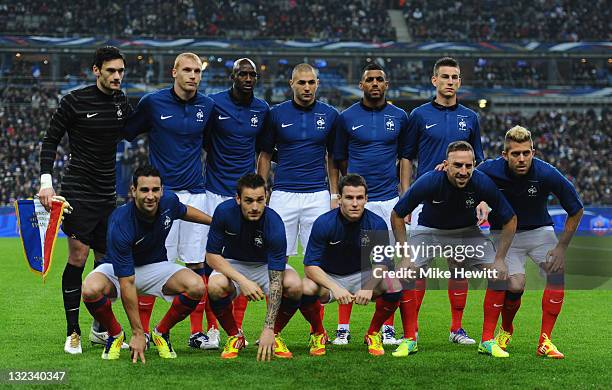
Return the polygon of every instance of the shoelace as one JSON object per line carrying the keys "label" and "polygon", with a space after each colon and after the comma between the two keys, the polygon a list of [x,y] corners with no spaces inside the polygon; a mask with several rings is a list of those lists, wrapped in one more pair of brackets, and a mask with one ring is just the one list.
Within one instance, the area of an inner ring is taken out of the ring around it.
{"label": "shoelace", "polygon": [[395,331],[388,327],[384,329],[383,333],[385,337],[385,338],[389,338],[391,339],[395,338]]}
{"label": "shoelace", "polygon": [[337,332],[336,336],[337,338],[346,339],[348,335],[349,331],[345,329],[338,329]]}

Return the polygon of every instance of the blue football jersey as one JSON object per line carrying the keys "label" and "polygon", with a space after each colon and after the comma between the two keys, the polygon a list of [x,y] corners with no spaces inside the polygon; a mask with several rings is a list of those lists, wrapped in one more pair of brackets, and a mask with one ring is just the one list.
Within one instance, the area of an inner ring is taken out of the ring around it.
{"label": "blue football jersey", "polygon": [[178,190],[187,190],[193,193],[201,193],[205,192],[202,157],[205,129],[211,116],[214,104],[212,100],[198,92],[190,101],[184,101],[178,97],[172,87],[147,94],[140,101],[135,110],[129,118],[123,132],[126,139],[132,140],[141,133],[148,133],[149,141],[149,158],[151,165],[159,169],[165,189]]}
{"label": "blue football jersey", "polygon": [[407,157],[411,160],[418,159],[417,178],[432,170],[446,159],[446,151],[449,144],[455,141],[466,141],[473,147],[477,165],[485,159],[481,143],[479,119],[476,113],[463,105],[459,104],[449,107],[445,107],[432,101],[415,108],[411,113],[408,119],[408,135]]}
{"label": "blue football jersey", "polygon": [[[532,159],[532,165],[528,173],[522,176],[517,176],[512,173],[505,159],[501,157],[494,160],[489,160],[478,166],[478,170],[483,172],[492,179],[516,212],[518,223],[517,230],[531,230],[543,226],[552,226],[553,222],[547,207],[549,197],[552,193],[558,198],[563,208],[570,216],[575,214],[584,207],[579,196],[571,182],[566,178],[553,166],[537,158]],[[496,210],[492,210],[489,216],[489,220],[492,229],[500,229],[501,218]]]}
{"label": "blue football jersey", "polygon": [[337,131],[333,154],[336,161],[348,160],[347,173],[355,173],[364,177],[368,186],[368,200],[373,201],[382,201],[391,199],[399,195],[399,181],[396,164],[398,158],[408,158],[407,144],[408,140],[407,115],[403,110],[387,102],[381,109],[370,109],[360,102],[354,104],[341,113]]}
{"label": "blue football jersey", "polygon": [[308,107],[302,107],[296,104],[292,99],[273,107],[270,111],[260,145],[262,150],[271,154],[276,146],[278,158],[274,179],[274,190],[303,193],[327,190],[326,152],[332,154],[332,147],[335,135],[334,129],[339,115],[336,109],[329,105],[319,101]]}
{"label": "blue football jersey", "polygon": [[428,172],[415,181],[408,191],[400,199],[394,208],[397,215],[403,218],[414,210],[422,202],[423,208],[419,216],[418,224],[427,227],[442,229],[456,229],[477,225],[476,208],[481,201],[485,201],[488,205],[498,213],[503,224],[509,221],[515,214],[512,208],[491,179],[482,172],[475,170],[467,185],[461,189],[452,185],[448,179],[445,171],[432,171]]}
{"label": "blue football jersey", "polygon": [[116,277],[124,277],[134,275],[134,267],[160,262],[168,261],[166,252],[165,241],[170,231],[174,220],[182,218],[188,209],[182,204],[174,193],[168,192],[161,197],[155,219],[151,222],[144,220],[132,201],[116,209],[109,219],[107,234],[107,253],[101,262],[112,263]]}
{"label": "blue football jersey", "polygon": [[236,192],[235,186],[238,179],[245,174],[255,172],[256,162],[256,156],[255,149],[257,138],[261,134],[263,126],[269,111],[269,105],[263,100],[254,96],[248,105],[241,105],[232,98],[229,90],[210,95],[215,103],[212,120],[208,130],[208,135],[206,175],[206,190],[219,195],[228,196],[233,196]]}
{"label": "blue football jersey", "polygon": [[247,262],[262,263],[267,263],[269,270],[284,271],[286,263],[286,249],[287,245],[284,224],[279,215],[273,210],[267,207],[259,221],[249,221],[244,218],[240,208],[235,199],[228,199],[220,204],[215,210],[209,232],[206,251],[209,253],[221,255],[225,258]]}

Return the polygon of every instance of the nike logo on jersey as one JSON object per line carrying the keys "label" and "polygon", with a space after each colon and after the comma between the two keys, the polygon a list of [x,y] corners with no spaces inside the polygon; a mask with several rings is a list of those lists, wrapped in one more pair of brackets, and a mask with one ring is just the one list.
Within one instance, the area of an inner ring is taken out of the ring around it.
{"label": "nike logo on jersey", "polygon": [[281,124],[282,128],[285,128],[293,125],[295,123],[291,123],[287,124],[283,123]]}
{"label": "nike logo on jersey", "polygon": [[162,115],[160,117],[161,120],[164,120],[172,117],[173,115],[166,116]]}
{"label": "nike logo on jersey", "polygon": [[352,126],[352,130],[355,131],[356,129],[360,129],[359,128],[364,126],[365,125],[360,125],[358,126]]}
{"label": "nike logo on jersey", "polygon": [[426,129],[428,129],[437,125],[439,123],[434,123],[436,124],[432,124],[430,125],[426,124]]}
{"label": "nike logo on jersey", "polygon": [[432,203],[435,204],[440,204],[445,202],[443,201],[442,201],[432,200]]}
{"label": "nike logo on jersey", "polygon": [[88,113],[87,116],[87,118],[91,118],[99,114],[100,113]]}
{"label": "nike logo on jersey", "polygon": [[145,239],[145,237],[140,238],[138,241],[136,241],[134,245],[137,245]]}
{"label": "nike logo on jersey", "polygon": [[336,245],[342,241],[338,241],[332,242],[330,240],[329,244],[332,245]]}
{"label": "nike logo on jersey", "polygon": [[233,233],[226,230],[225,229],[225,233],[232,236],[236,236],[237,234],[238,233]]}
{"label": "nike logo on jersey", "polygon": [[219,120],[225,120],[230,118],[229,116],[225,117],[224,117],[220,115],[218,117]]}

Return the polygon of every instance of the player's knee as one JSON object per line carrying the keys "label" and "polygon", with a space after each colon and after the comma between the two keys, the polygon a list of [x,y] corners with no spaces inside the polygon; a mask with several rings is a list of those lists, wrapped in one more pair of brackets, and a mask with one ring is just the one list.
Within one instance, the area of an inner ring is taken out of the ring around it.
{"label": "player's knee", "polygon": [[103,286],[98,285],[95,281],[86,279],[82,285],[82,296],[84,300],[90,301],[99,299],[103,294]]}
{"label": "player's knee", "polygon": [[77,267],[81,267],[81,268],[85,266],[88,255],[88,251],[84,251],[79,250],[75,251],[71,251],[68,257],[68,263],[72,265]]}
{"label": "player's knee", "polygon": [[297,283],[295,282],[288,284],[287,285],[283,287],[283,296],[294,300],[298,300],[301,298],[302,294],[302,283],[298,279]]}
{"label": "player's knee", "polygon": [[523,274],[513,274],[515,275],[511,275],[508,279],[508,289],[510,292],[517,293],[523,292],[525,287],[525,275]]}
{"label": "player's knee", "polygon": [[227,283],[223,283],[225,278],[221,277],[213,277],[209,279],[208,286],[208,294],[211,300],[216,300],[221,298],[227,295],[226,287]]}
{"label": "player's knee", "polygon": [[190,297],[194,299],[201,299],[205,295],[206,289],[205,285],[202,279],[198,277],[192,278],[187,284],[186,287],[186,294]]}
{"label": "player's knee", "polygon": [[312,296],[317,294],[318,289],[318,285],[314,282],[308,278],[304,278],[302,281],[302,291],[303,295],[305,295]]}

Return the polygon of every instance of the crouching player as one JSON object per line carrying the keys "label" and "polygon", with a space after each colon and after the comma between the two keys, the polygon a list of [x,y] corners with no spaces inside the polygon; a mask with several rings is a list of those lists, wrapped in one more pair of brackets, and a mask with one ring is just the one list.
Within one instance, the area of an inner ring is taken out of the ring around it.
{"label": "crouching player", "polygon": [[[475,267],[487,270],[486,276],[489,280],[484,300],[484,315],[482,339],[478,348],[478,352],[498,357],[508,357],[508,353],[504,351],[496,344],[494,333],[504,299],[507,268],[505,262],[506,255],[516,229],[516,217],[511,207],[492,181],[486,175],[474,170],[475,163],[472,145],[464,141],[455,141],[448,145],[444,167],[445,171],[431,171],[421,176],[400,200],[392,212],[391,221],[396,240],[400,245],[406,243],[406,234],[404,218],[423,202],[423,207],[416,230],[408,242],[410,248],[419,248],[410,259],[410,267],[416,271],[425,266],[436,256],[441,256],[442,248],[452,247],[455,261],[459,268],[455,268],[452,272],[467,268]],[[498,213],[502,225],[502,229],[496,252],[490,240],[483,236],[476,224],[476,207],[483,200]],[[417,350],[416,341],[408,339],[403,341],[394,353],[396,357],[406,356]]]}
{"label": "crouching player", "polygon": [[293,357],[279,334],[299,307],[302,293],[302,286],[300,278],[294,269],[286,263],[286,237],[283,221],[275,211],[266,206],[265,182],[260,175],[252,173],[243,176],[237,181],[237,198],[227,200],[218,205],[214,213],[208,237],[206,261],[214,269],[209,278],[209,296],[211,307],[221,325],[228,335],[221,357],[225,359],[237,358],[239,352],[244,346],[244,335],[235,322],[232,312],[232,299],[241,294],[251,301],[260,301],[269,293],[269,299],[265,323],[259,339],[258,360],[270,360],[272,355],[281,358]]}
{"label": "crouching player", "polygon": [[151,336],[161,358],[177,358],[170,342],[169,333],[172,327],[191,313],[205,293],[205,286],[201,278],[189,269],[168,261],[164,243],[175,219],[209,225],[211,221],[210,216],[180,202],[174,193],[164,194],[160,174],[156,169],[145,165],[134,172],[131,190],[134,201],[116,209],[110,217],[107,242],[108,251],[102,264],[91,272],[84,281],[82,289],[83,301],[93,317],[108,329],[109,336],[101,358],[110,360],[118,359],[125,335],[112,310],[111,300],[120,297],[131,326],[132,336],[130,343],[134,363],[140,358],[145,363],[144,352],[147,342],[139,316],[137,294],[145,294],[160,297],[172,302],[170,309],[152,332]]}
{"label": "crouching player", "polygon": [[[542,320],[537,355],[557,359],[565,358],[551,341],[550,337],[564,298],[564,278],[563,274],[566,250],[578,226],[584,210],[582,203],[573,185],[553,166],[533,156],[535,152],[530,131],[517,125],[506,133],[502,157],[482,164],[478,168],[493,180],[516,212],[518,220],[518,231],[509,250],[506,260],[508,266],[509,280],[502,313],[502,326],[496,337],[497,342],[502,349],[506,350],[513,333],[513,320],[520,306],[525,286],[525,262],[528,255],[538,265],[546,276],[546,285],[542,299]],[[548,197],[551,193],[555,195],[568,215],[561,238],[557,240],[547,206]],[[498,214],[494,211],[489,217],[492,229],[499,228]]]}
{"label": "crouching player", "polygon": [[380,232],[386,239],[387,245],[389,240],[387,226],[383,218],[364,208],[367,201],[367,186],[364,178],[356,174],[348,174],[341,179],[338,187],[340,196],[339,207],[319,216],[314,222],[304,259],[305,270],[301,311],[313,329],[310,338],[310,354],[316,356],[325,354],[326,337],[320,313],[321,303],[328,303],[336,300],[341,304],[357,303],[363,306],[376,299],[376,308],[365,338],[369,353],[376,356],[384,354],[380,330],[384,322],[396,312],[401,295],[400,286],[394,287],[390,284],[384,283],[385,279],[375,279],[370,277],[371,271],[362,266],[362,256],[369,251],[363,251],[363,247],[371,244],[368,232]]}

